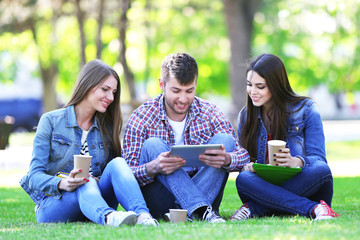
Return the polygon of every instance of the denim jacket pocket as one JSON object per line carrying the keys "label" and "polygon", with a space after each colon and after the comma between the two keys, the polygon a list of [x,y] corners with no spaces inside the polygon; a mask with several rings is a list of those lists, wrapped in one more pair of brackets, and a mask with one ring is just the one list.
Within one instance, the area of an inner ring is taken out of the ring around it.
{"label": "denim jacket pocket", "polygon": [[304,131],[305,125],[303,121],[299,122],[289,124],[287,131],[288,133],[288,144],[291,149],[297,149],[297,152],[304,152],[305,147],[304,140]]}
{"label": "denim jacket pocket", "polygon": [[68,148],[71,146],[72,142],[73,141],[67,138],[62,135],[58,134],[54,134],[52,138],[52,146],[53,156],[56,158],[54,159],[63,158],[65,153],[66,153]]}

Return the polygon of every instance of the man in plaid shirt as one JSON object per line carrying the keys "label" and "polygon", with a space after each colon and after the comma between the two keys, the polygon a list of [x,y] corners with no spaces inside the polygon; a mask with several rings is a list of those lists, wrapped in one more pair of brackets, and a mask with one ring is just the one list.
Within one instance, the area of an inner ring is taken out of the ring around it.
{"label": "man in plaid shirt", "polygon": [[[146,102],[133,112],[126,127],[123,146],[123,156],[132,169],[135,176],[140,185],[151,214],[156,218],[160,218],[172,208],[180,208],[188,210],[188,219],[198,219],[214,223],[225,222],[219,215],[218,211],[229,171],[238,171],[249,162],[248,152],[239,145],[236,139],[235,133],[230,123],[222,112],[213,104],[195,96],[198,74],[198,67],[194,58],[184,52],[166,56],[161,66],[161,76],[159,80],[159,87],[164,92],[157,97]],[[170,146],[178,145],[216,144],[222,144],[221,149],[208,149],[206,153],[199,156],[199,160],[209,166],[198,169],[183,167],[187,160],[179,157],[169,157]]]}

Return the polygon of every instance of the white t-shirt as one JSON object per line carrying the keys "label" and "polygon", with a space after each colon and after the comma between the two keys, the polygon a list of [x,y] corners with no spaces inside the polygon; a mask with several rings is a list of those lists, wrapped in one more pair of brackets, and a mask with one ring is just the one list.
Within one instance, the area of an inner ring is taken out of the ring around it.
{"label": "white t-shirt", "polygon": [[[82,135],[81,142],[81,146],[80,155],[89,155],[89,151],[88,147],[87,138],[89,131],[87,131],[83,130]],[[89,173],[91,173],[92,172],[91,163],[90,164]]]}
{"label": "white t-shirt", "polygon": [[[185,124],[187,117],[188,116],[186,116],[183,121],[180,122],[174,121],[168,118],[169,123],[173,129],[174,130],[175,138],[175,145],[184,145],[184,140],[185,140],[184,136]],[[194,169],[191,167],[183,167],[184,170],[188,172],[190,172]]]}
{"label": "white t-shirt", "polygon": [[184,130],[185,126],[186,118],[182,121],[180,122],[174,121],[168,118],[169,123],[172,127],[174,131],[175,137],[175,145],[184,145]]}

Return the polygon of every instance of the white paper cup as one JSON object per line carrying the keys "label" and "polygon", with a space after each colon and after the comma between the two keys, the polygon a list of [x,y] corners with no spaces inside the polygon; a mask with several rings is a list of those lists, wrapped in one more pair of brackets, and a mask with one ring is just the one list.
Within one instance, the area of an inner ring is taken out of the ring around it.
{"label": "white paper cup", "polygon": [[89,170],[92,157],[93,156],[85,155],[74,155],[74,169],[81,169],[82,171],[76,174],[75,177],[76,178],[87,178],[89,175]]}
{"label": "white paper cup", "polygon": [[276,157],[272,156],[276,153],[279,153],[279,150],[286,147],[286,142],[281,140],[271,140],[269,141],[268,142],[268,154],[269,164],[274,166],[278,163],[273,159]]}
{"label": "white paper cup", "polygon": [[187,210],[181,209],[170,209],[170,222],[175,223],[181,222],[185,222],[187,217]]}

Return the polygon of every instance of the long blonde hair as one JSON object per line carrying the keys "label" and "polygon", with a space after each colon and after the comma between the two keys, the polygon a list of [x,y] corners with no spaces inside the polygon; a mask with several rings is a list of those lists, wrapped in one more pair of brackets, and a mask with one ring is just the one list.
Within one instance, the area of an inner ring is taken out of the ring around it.
{"label": "long blonde hair", "polygon": [[[118,75],[113,68],[112,68],[98,59],[96,59],[87,63],[82,69],[78,76],[70,101],[65,106],[75,105],[82,101],[89,91],[99,84],[103,79],[110,75],[114,76],[117,81],[117,90],[114,96],[114,101],[112,102],[104,113],[98,112],[94,113],[97,120],[105,147],[113,149],[115,156],[121,156],[121,152],[120,133],[122,126],[122,116],[120,102],[120,98],[121,88],[120,79]],[[108,142],[109,146],[106,146]]]}

